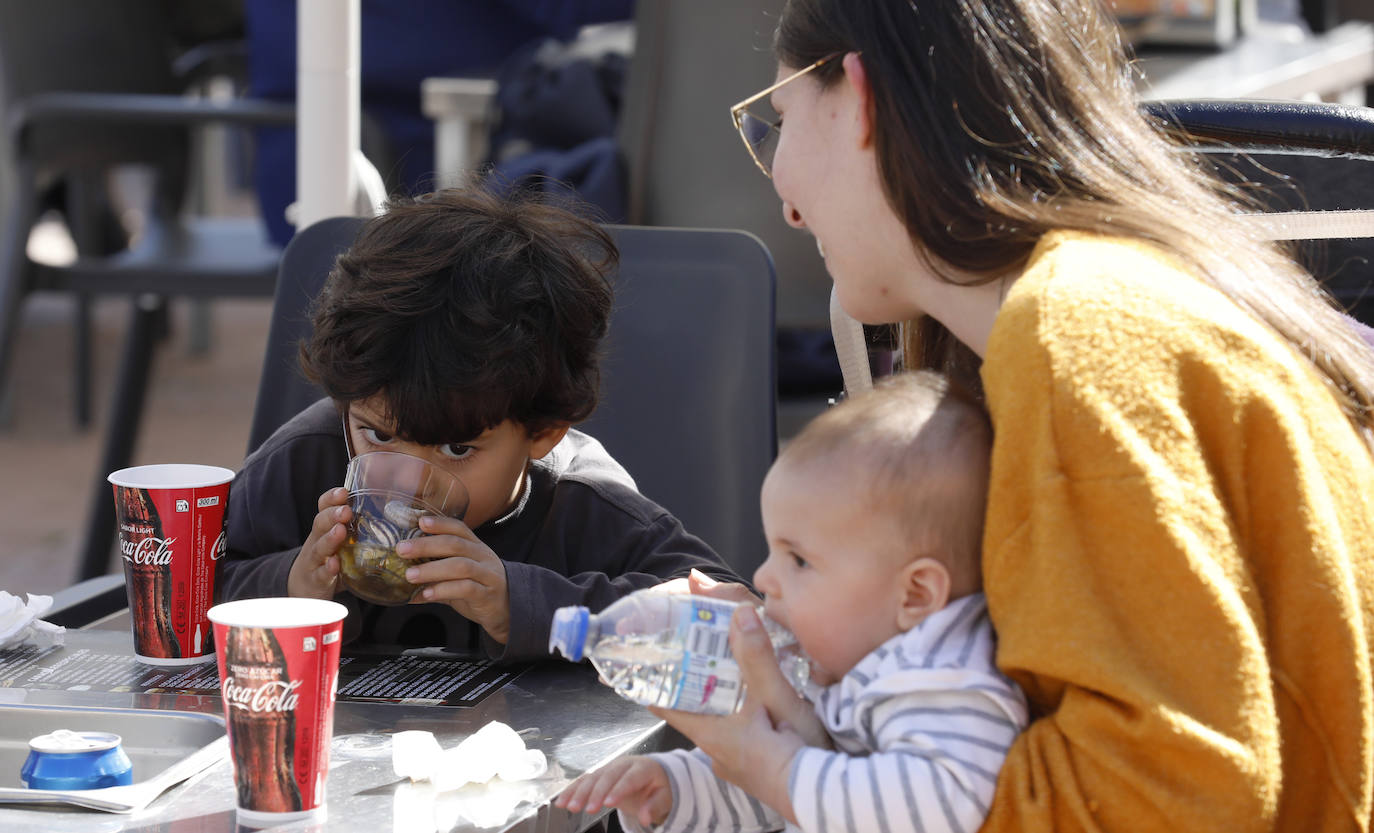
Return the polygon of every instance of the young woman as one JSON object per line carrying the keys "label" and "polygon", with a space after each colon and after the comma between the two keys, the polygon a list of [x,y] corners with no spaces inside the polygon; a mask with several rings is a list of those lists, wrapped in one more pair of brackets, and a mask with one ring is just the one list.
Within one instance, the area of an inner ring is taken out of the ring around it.
{"label": "young woman", "polygon": [[[985,589],[1000,642],[998,665],[1027,691],[1034,720],[1013,746],[998,780],[986,830],[1369,830],[1374,790],[1374,431],[1374,355],[1301,267],[1235,215],[1244,208],[1199,162],[1140,114],[1118,36],[1096,3],[1073,0],[789,0],[778,27],[779,82],[733,111],[748,148],[775,186],[788,222],[815,235],[845,310],[866,323],[907,322],[907,364],[979,375],[996,432],[984,552]],[[750,781],[749,744],[758,744],[758,712],[724,720],[671,719],[717,761],[717,770]],[[781,697],[763,696],[774,733],[805,717]],[[782,691],[762,665],[751,670],[758,691]]]}

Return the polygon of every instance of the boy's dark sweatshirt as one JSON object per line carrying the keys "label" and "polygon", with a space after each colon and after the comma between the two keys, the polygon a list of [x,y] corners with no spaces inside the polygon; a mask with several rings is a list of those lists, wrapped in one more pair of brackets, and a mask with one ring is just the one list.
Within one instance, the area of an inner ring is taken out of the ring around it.
{"label": "boy's dark sweatshirt", "polygon": [[[505,562],[511,620],[508,641],[503,647],[447,604],[435,603],[384,607],[365,602],[344,591],[335,598],[351,611],[345,621],[345,642],[355,649],[438,646],[457,653],[513,662],[547,657],[548,632],[555,608],[581,604],[595,612],[629,592],[685,575],[694,567],[724,582],[740,580],[706,543],[685,531],[676,517],[638,492],[630,476],[593,437],[571,430],[548,456],[531,464],[524,493],[510,514],[474,529],[475,534]],[[310,406],[284,425],[245,460],[230,489],[227,552],[218,564],[217,594],[221,600],[286,595],[288,574],[317,514],[320,494],[343,484],[347,461],[341,417],[331,400],[325,399]]]}

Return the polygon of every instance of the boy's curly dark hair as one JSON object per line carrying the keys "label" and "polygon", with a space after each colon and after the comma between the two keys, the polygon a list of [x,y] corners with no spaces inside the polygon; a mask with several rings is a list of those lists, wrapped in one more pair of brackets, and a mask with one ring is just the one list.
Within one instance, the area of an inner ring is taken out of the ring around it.
{"label": "boy's curly dark hair", "polygon": [[427,445],[470,439],[509,418],[535,433],[561,422],[578,422],[590,415],[598,401],[600,342],[606,332],[612,301],[609,275],[619,257],[610,236],[598,225],[559,207],[524,196],[505,198],[475,186],[393,201],[384,214],[367,222],[353,246],[338,258],[313,309],[313,335],[301,345],[300,358],[304,373],[340,405],[380,395],[400,438]]}

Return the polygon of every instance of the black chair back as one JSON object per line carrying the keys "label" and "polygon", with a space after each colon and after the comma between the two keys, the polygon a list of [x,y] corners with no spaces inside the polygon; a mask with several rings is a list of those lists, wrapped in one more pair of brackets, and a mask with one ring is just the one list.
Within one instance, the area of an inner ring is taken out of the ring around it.
{"label": "black chair back", "polygon": [[[125,0],[93,3],[82,0],[0,0],[0,100],[7,110],[42,92],[179,94],[182,90],[172,71],[175,46],[163,3],[156,0]],[[173,182],[159,183],[159,195],[176,200],[183,191],[190,145],[187,127],[110,123],[42,123],[32,126],[24,138],[23,158],[35,167],[40,188],[73,171],[97,171],[114,165],[135,163],[155,166],[161,178],[173,178]]]}
{"label": "black chair back", "polygon": [[[1319,102],[1209,99],[1151,101],[1144,105],[1145,112],[1160,120],[1183,141],[1208,153],[1226,178],[1244,186],[1259,186],[1255,193],[1265,209],[1273,212],[1367,210],[1374,208],[1368,185],[1374,161],[1374,108]],[[1327,237],[1294,241],[1297,256],[1350,315],[1366,325],[1374,324],[1374,239],[1367,237]]]}
{"label": "black chair back", "polygon": [[599,439],[633,476],[642,492],[674,513],[689,530],[705,539],[746,579],[767,555],[759,509],[759,490],[777,451],[775,331],[775,277],[771,256],[759,238],[741,231],[636,227],[611,228],[621,253],[614,312],[608,334],[600,403],[595,413],[580,427]]}
{"label": "black chair back", "polygon": [[251,454],[279,427],[310,404],[324,396],[324,392],[304,377],[298,359],[300,342],[311,333],[310,306],[321,289],[337,257],[353,243],[365,220],[357,217],[333,217],[316,223],[294,235],[283,251],[276,286],[262,372],[251,425],[247,452]]}

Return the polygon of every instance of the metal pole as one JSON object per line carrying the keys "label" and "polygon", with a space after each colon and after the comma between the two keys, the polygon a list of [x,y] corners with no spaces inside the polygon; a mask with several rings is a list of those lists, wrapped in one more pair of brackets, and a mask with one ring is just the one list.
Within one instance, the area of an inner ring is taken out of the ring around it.
{"label": "metal pole", "polygon": [[297,202],[296,225],[299,230],[327,217],[354,215],[357,209],[358,181],[353,162],[360,146],[360,0],[298,0],[297,155]]}
{"label": "metal pole", "polygon": [[131,464],[147,396],[150,368],[160,328],[165,324],[167,301],[163,296],[144,294],[132,298],[132,313],[115,386],[115,396],[106,430],[100,463],[95,475],[77,581],[90,579],[110,572],[112,548],[116,535],[116,519],[111,486],[105,479],[107,475]]}

